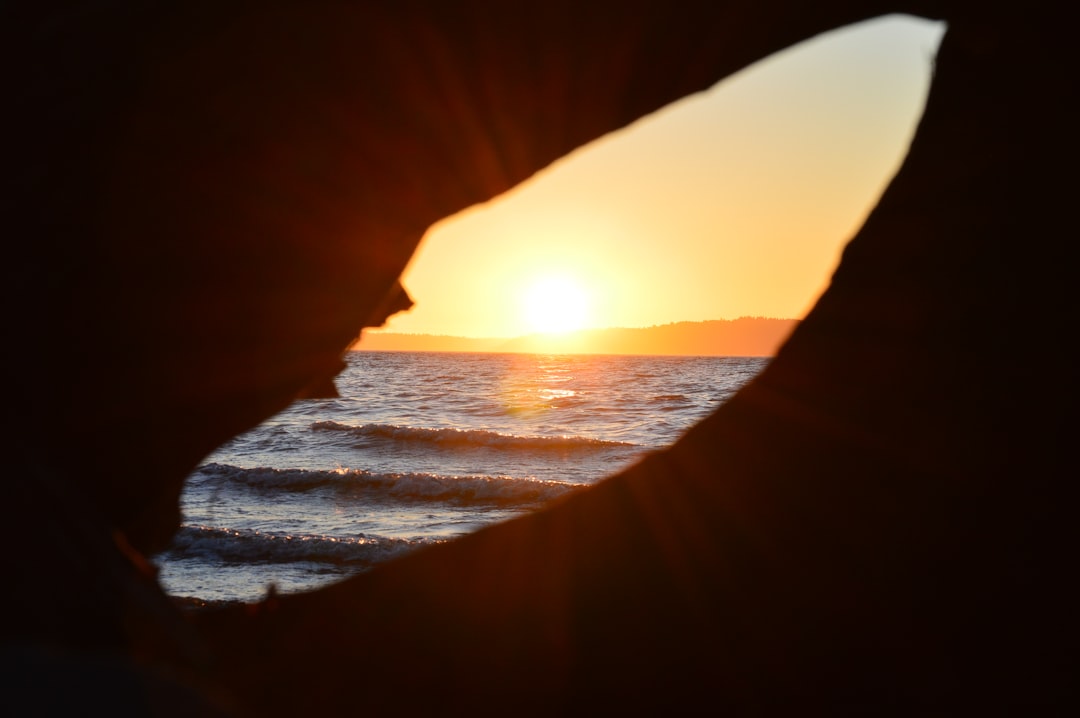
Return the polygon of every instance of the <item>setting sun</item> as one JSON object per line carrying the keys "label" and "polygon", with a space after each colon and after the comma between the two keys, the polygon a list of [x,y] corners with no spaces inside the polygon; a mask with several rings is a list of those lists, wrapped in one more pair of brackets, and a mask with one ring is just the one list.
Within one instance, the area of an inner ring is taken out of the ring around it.
{"label": "setting sun", "polygon": [[562,275],[547,275],[537,278],[525,286],[521,296],[523,319],[528,331],[536,333],[564,333],[584,328],[588,322],[590,305],[588,294],[579,282],[570,276]]}
{"label": "setting sun", "polygon": [[802,318],[828,284],[844,245],[854,234],[901,163],[921,112],[944,24],[912,17],[890,16],[835,30],[770,57],[704,91],[676,102],[557,161],[494,200],[472,206],[431,226],[402,280],[416,307],[391,318],[385,328],[366,335],[441,336],[510,340],[526,334],[565,335],[575,329],[636,328],[744,317]]}

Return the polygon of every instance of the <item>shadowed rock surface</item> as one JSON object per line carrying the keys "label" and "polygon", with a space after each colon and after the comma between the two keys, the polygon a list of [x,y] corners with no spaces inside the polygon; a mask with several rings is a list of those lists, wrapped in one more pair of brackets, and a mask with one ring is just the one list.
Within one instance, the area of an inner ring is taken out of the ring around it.
{"label": "shadowed rock surface", "polygon": [[[1076,314],[1073,212],[1079,106],[1069,22],[1058,4],[802,2],[416,2],[246,2],[9,4],[0,14],[8,108],[3,208],[6,248],[9,493],[2,508],[10,536],[33,538],[4,554],[4,668],[11,702],[50,703],[57,713],[90,702],[135,714],[190,715],[189,701],[206,701],[236,714],[569,713],[697,709],[738,714],[1048,712],[1073,700],[1073,533],[1065,488],[1074,472],[1070,420],[1078,399],[1070,336]],[[948,20],[927,108],[905,164],[845,253],[831,286],[763,374],[672,448],[558,506],[398,560],[328,590],[192,616],[178,612],[140,568],[140,556],[164,544],[175,529],[181,481],[208,451],[331,378],[355,335],[406,303],[396,279],[428,225],[507,189],[571,150],[786,46],[832,28],[893,10]]]}

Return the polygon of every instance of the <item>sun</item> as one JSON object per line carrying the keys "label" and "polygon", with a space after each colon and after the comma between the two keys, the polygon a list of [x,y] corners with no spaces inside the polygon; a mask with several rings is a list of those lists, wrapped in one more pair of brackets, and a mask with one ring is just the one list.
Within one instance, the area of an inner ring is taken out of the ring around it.
{"label": "sun", "polygon": [[566,333],[584,328],[589,321],[590,297],[582,284],[574,278],[566,275],[545,275],[536,278],[524,286],[521,297],[524,323],[532,333]]}

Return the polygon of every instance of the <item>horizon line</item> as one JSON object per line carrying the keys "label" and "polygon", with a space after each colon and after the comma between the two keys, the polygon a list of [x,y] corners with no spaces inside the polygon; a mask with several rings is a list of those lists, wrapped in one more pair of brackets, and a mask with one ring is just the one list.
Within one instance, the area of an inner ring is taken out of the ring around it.
{"label": "horizon line", "polygon": [[559,332],[536,332],[525,334],[498,336],[473,336],[461,334],[442,334],[427,332],[412,332],[388,330],[378,327],[364,328],[363,332],[372,332],[385,336],[391,335],[396,336],[425,337],[482,340],[511,340],[532,337],[563,337],[584,332],[595,331],[630,330],[643,330],[661,328],[681,324],[701,324],[715,322],[734,322],[743,320],[776,321],[803,321],[799,318],[793,317],[776,317],[760,315],[744,315],[731,319],[678,320],[661,324],[656,324],[644,326],[621,326],[591,327]]}

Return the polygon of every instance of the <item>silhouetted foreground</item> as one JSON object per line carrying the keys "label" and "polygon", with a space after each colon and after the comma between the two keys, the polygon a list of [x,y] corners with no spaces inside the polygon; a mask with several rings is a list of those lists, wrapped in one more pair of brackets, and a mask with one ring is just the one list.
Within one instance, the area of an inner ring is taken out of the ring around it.
{"label": "silhouetted foreground", "polygon": [[[40,4],[6,3],[2,13],[6,118],[3,204],[8,422],[3,663],[8,705],[118,714],[232,714],[569,713],[698,709],[739,714],[1048,712],[1073,697],[1072,505],[1067,502],[1075,441],[1066,433],[1078,400],[1070,337],[1076,315],[1074,193],[1080,106],[1069,22],[1059,4],[1034,1],[1002,9],[980,2],[560,2],[139,2]],[[176,610],[139,566],[175,530],[179,485],[207,451],[330,379],[352,338],[406,303],[395,281],[426,227],[454,211],[502,192],[575,147],[801,39],[843,24],[899,9],[948,19],[929,103],[907,162],[844,255],[831,287],[763,375],[670,450],[551,509],[397,561],[329,590],[190,617]]]}

